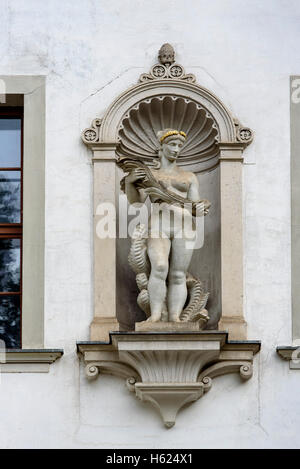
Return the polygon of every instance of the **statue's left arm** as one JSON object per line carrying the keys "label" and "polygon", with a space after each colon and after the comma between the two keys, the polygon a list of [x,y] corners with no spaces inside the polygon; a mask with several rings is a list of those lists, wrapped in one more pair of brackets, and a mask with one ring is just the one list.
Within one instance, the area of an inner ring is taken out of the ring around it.
{"label": "statue's left arm", "polygon": [[194,202],[199,202],[200,200],[199,183],[197,177],[194,175],[196,174],[191,173],[191,182],[187,196],[188,199]]}
{"label": "statue's left arm", "polygon": [[191,173],[191,182],[187,196],[188,199],[194,202],[201,204],[203,204],[204,216],[208,213],[210,205],[211,205],[209,201],[206,199],[200,199],[199,183],[197,178],[195,174]]}

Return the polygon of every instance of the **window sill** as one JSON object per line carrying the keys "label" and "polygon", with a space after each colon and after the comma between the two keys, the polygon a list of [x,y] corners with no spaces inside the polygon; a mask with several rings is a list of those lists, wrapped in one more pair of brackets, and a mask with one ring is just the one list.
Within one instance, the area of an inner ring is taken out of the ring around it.
{"label": "window sill", "polygon": [[0,362],[0,373],[45,373],[49,372],[50,365],[60,358],[64,353],[62,349],[11,349],[1,353]]}

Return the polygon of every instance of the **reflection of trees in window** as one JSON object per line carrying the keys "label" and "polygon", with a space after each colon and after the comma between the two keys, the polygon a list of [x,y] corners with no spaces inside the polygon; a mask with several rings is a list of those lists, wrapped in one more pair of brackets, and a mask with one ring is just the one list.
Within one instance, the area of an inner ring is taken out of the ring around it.
{"label": "reflection of trees in window", "polygon": [[20,292],[20,239],[0,239],[0,292]]}
{"label": "reflection of trees in window", "polygon": [[20,347],[19,333],[20,327],[20,295],[18,294],[20,290],[20,239],[0,239],[0,292],[10,292],[17,293],[14,295],[0,295],[0,339],[4,340],[7,348],[13,348]]}
{"label": "reflection of trees in window", "polygon": [[20,223],[20,172],[14,171],[6,171],[4,172],[0,172],[0,223]]}
{"label": "reflection of trees in window", "polygon": [[0,337],[5,343],[6,348],[21,348],[20,337],[20,295],[4,296],[1,295],[0,302]]}
{"label": "reflection of trees in window", "polygon": [[5,343],[7,348],[21,348],[21,300],[22,296],[21,267],[22,227],[21,204],[22,182],[21,132],[22,124],[22,108],[0,108],[0,203],[0,337]]}

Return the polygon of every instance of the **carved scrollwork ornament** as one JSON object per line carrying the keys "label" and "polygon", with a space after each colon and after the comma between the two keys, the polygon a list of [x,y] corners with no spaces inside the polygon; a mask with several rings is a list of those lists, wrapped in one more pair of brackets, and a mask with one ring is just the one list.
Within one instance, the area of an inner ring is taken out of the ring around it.
{"label": "carved scrollwork ornament", "polygon": [[252,141],[254,137],[254,134],[252,130],[248,127],[243,126],[239,121],[239,120],[235,118],[234,120],[236,132],[236,140],[246,145],[249,145]]}
{"label": "carved scrollwork ornament", "polygon": [[97,118],[92,121],[92,126],[89,128],[85,129],[82,133],[82,138],[83,142],[87,144],[94,143],[99,141],[99,133],[102,120],[98,118]]}
{"label": "carved scrollwork ornament", "polygon": [[240,375],[243,380],[247,380],[251,378],[253,374],[253,367],[251,363],[247,364],[243,364],[240,368]]}
{"label": "carved scrollwork ornament", "polygon": [[183,80],[192,83],[196,83],[196,77],[192,74],[185,74],[184,67],[179,64],[175,63],[170,66],[166,66],[162,64],[155,64],[150,70],[149,74],[141,74],[139,81],[144,82],[154,80],[162,80],[166,79]]}
{"label": "carved scrollwork ornament", "polygon": [[204,386],[204,391],[205,393],[209,391],[211,389],[212,385],[212,379],[210,377],[206,376],[202,379],[201,383],[202,382]]}
{"label": "carved scrollwork ornament", "polygon": [[93,380],[97,378],[100,372],[98,365],[93,363],[90,363],[86,365],[85,370],[86,377],[90,380]]}
{"label": "carved scrollwork ornament", "polygon": [[[131,332],[111,332],[111,343],[80,343],[78,349],[83,356],[87,376],[92,378],[96,377],[98,373],[118,376],[124,379],[128,390],[143,402],[148,402],[159,411],[165,425],[168,429],[175,424],[176,416],[180,409],[188,403],[199,399],[212,389],[212,381],[217,377],[233,373],[238,373],[244,382],[251,378],[253,369],[253,356],[260,350],[260,343],[247,341],[238,341],[228,344],[226,332],[216,331],[203,332],[193,333],[189,341],[186,334],[173,335],[156,332],[147,333]],[[93,361],[87,361],[92,350],[94,357]],[[243,358],[248,355],[247,361]]]}
{"label": "carved scrollwork ornament", "polygon": [[185,71],[182,65],[175,63],[175,53],[174,48],[169,44],[167,43],[162,45],[158,55],[159,61],[160,63],[155,64],[150,70],[149,74],[141,74],[139,81],[142,82],[153,80],[174,79],[187,81],[191,83],[195,83],[197,78],[192,74],[185,74]]}
{"label": "carved scrollwork ornament", "polygon": [[136,379],[133,377],[129,377],[126,381],[126,385],[130,392],[134,392],[135,390]]}
{"label": "carved scrollwork ornament", "polygon": [[167,76],[167,67],[163,65],[159,64],[152,66],[150,73],[153,77],[154,78],[159,78],[157,79],[166,78]]}
{"label": "carved scrollwork ornament", "polygon": [[246,127],[240,127],[238,130],[237,137],[240,142],[248,144],[253,140],[253,133],[251,129]]}

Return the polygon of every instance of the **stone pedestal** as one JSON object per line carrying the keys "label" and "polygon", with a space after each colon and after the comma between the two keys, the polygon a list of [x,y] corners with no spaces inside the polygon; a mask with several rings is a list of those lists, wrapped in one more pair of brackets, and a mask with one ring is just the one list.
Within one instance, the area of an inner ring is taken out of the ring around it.
{"label": "stone pedestal", "polygon": [[200,332],[200,326],[198,322],[165,322],[161,321],[157,322],[143,321],[141,322],[135,323],[135,331],[138,332]]}

